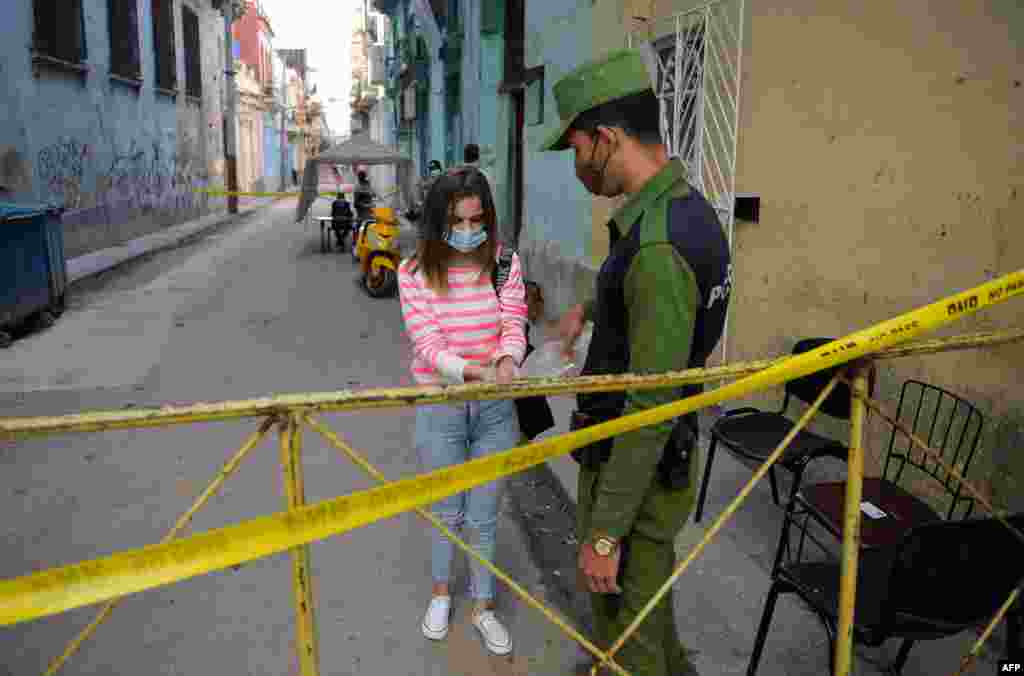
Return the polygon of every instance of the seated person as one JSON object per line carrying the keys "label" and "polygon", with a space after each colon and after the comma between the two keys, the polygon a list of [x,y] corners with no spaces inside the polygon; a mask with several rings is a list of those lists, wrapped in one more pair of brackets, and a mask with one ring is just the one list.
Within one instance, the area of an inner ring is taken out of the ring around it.
{"label": "seated person", "polygon": [[354,215],[350,204],[344,197],[343,193],[338,192],[336,198],[332,203],[331,209],[332,227],[337,238],[339,247],[343,247],[346,234],[353,229],[353,225]]}
{"label": "seated person", "polygon": [[351,223],[353,218],[353,213],[350,202],[345,199],[342,192],[337,192],[336,199],[332,202],[331,211],[331,216],[333,220],[333,225],[338,226],[351,227]]}

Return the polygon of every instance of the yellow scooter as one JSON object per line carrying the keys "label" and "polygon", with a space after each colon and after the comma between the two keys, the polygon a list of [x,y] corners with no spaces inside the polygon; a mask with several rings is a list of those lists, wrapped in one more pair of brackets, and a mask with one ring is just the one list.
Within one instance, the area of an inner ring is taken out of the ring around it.
{"label": "yellow scooter", "polygon": [[397,271],[401,258],[397,239],[399,232],[398,222],[392,208],[386,207],[373,208],[373,218],[365,220],[361,223],[353,240],[353,257],[359,262],[362,273],[362,283],[370,297],[379,298],[394,296],[397,291]]}

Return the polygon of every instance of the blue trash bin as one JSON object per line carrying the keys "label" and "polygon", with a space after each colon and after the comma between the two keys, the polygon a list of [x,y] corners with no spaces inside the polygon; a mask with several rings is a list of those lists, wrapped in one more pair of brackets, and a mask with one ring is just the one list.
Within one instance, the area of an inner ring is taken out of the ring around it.
{"label": "blue trash bin", "polygon": [[48,205],[0,202],[0,347],[10,344],[12,331],[32,318],[46,325],[63,310],[67,281],[60,210]]}

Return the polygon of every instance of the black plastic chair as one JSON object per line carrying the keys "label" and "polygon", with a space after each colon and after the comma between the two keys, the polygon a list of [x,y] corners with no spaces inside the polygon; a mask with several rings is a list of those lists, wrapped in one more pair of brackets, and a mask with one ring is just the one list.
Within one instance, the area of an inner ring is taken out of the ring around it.
{"label": "black plastic chair", "polygon": [[[790,399],[794,397],[808,404],[812,404],[837,371],[845,367],[839,366],[787,382],[781,409],[777,412],[746,407],[727,412],[714,423],[711,430],[711,438],[694,519],[699,523],[701,519],[717,445],[720,443],[740,458],[762,462],[771,454],[796,423],[785,415]],[[794,474],[794,488],[799,485],[799,479],[808,461],[814,458],[828,456],[846,460],[848,452],[847,444],[809,431],[805,428],[799,432],[782,457],[768,472],[773,499],[776,505],[780,505],[775,467],[780,467]],[[851,393],[849,386],[839,382],[818,410],[831,417],[849,421]],[[792,354],[798,354],[809,351],[831,342],[833,338],[809,338],[798,341]]]}
{"label": "black plastic chair", "polygon": [[[961,518],[970,517],[975,499],[962,495],[962,483],[917,448],[900,432],[893,427],[881,477],[864,478],[862,501],[880,510],[884,516],[863,515],[859,542],[863,549],[895,544],[909,528],[929,522],[953,519],[961,505]],[[911,379],[902,386],[896,417],[961,473],[966,478],[984,427],[984,417],[971,403],[941,388]],[[776,569],[789,545],[789,534],[796,520],[802,519],[800,542],[796,559],[802,555],[803,540],[807,535],[807,517],[811,517],[837,539],[841,539],[845,500],[846,482],[825,482],[803,487],[796,482],[790,503],[787,508],[775,561]],[[926,502],[899,485],[907,465],[918,469],[923,477],[931,477],[947,493],[950,505],[943,516]]]}
{"label": "black plastic chair", "polygon": [[[996,518],[955,521],[939,521],[918,526],[905,533],[897,545],[860,551],[854,622],[854,642],[876,648],[890,638],[904,639],[890,671],[900,675],[915,641],[944,638],[991,620],[1010,593],[1024,581],[1024,542]],[[830,561],[798,563],[781,567],[774,573],[748,668],[747,676],[755,676],[779,594],[797,593],[823,621],[829,638],[830,673],[834,673],[834,656],[838,617],[841,563]],[[1024,512],[1007,519],[1019,530],[1024,531]]]}

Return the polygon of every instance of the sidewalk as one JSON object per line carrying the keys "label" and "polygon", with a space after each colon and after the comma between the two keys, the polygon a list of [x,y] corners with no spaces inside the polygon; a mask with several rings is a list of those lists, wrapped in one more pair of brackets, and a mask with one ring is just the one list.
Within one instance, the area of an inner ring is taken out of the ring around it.
{"label": "sidewalk", "polygon": [[103,249],[68,260],[67,265],[68,282],[72,283],[103,272],[129,261],[145,255],[176,246],[187,240],[208,230],[235,221],[275,203],[278,200],[262,200],[264,201],[239,206],[237,215],[221,212],[183,223],[146,236],[131,240],[117,246]]}
{"label": "sidewalk", "polygon": [[[676,583],[676,618],[681,639],[688,648],[697,650],[696,664],[702,676],[745,674],[770,582],[769,573],[782,523],[782,510],[772,504],[768,486],[757,486],[735,515],[710,542]],[[829,672],[826,631],[820,621],[791,594],[779,598],[758,671],[758,676],[820,676]],[[709,528],[750,477],[752,472],[724,451],[717,454],[702,524],[688,523],[675,542],[680,561],[703,539]],[[943,640],[915,643],[902,675],[919,676],[956,673],[961,658],[967,653],[976,637],[971,631]],[[883,667],[894,659],[900,642],[893,639],[879,649],[857,648],[853,673],[862,676],[874,676],[888,673]],[[547,462],[573,501],[577,499],[577,464],[567,455]],[[550,397],[557,425],[542,438],[567,433],[569,416],[575,405],[574,397]],[[966,674],[986,675],[995,672],[993,652],[1002,652],[996,637],[991,651],[984,653]],[[702,458],[707,458],[707,426],[712,417],[702,416]],[[544,338],[537,335],[537,346]]]}

